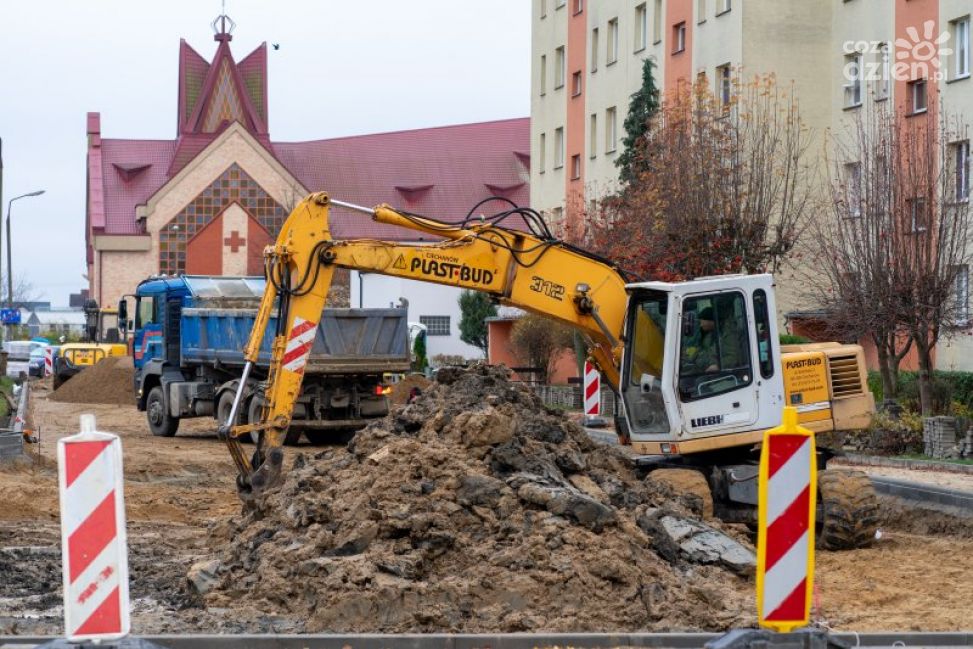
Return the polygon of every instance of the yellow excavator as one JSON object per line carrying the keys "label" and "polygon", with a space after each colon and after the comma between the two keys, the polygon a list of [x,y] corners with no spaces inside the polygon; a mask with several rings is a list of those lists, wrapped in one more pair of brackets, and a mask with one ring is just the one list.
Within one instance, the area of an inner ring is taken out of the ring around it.
{"label": "yellow excavator", "polygon": [[126,356],[128,349],[124,337],[125,325],[119,322],[118,310],[114,308],[100,308],[95,300],[89,298],[83,306],[86,318],[85,332],[81,342],[62,344],[55,360],[52,384],[55,389],[81,371],[110,356]]}
{"label": "yellow excavator", "polygon": [[[459,222],[448,222],[383,206],[368,208],[333,200],[321,191],[300,202],[284,223],[276,243],[264,250],[267,285],[245,352],[247,364],[227,422],[236,422],[248,377],[273,314],[277,314],[270,369],[260,416],[243,425],[222,424],[220,430],[238,470],[238,486],[244,499],[281,482],[283,445],[303,378],[303,371],[336,268],[353,269],[486,292],[498,301],[569,324],[583,335],[592,358],[620,398],[615,422],[619,443],[632,446],[637,464],[650,474],[680,476],[676,483],[705,499],[716,515],[727,521],[754,522],[757,502],[758,447],[763,431],[780,423],[784,405],[796,406],[800,422],[818,433],[867,427],[874,412],[874,400],[868,390],[861,346],[830,343],[783,348],[779,345],[773,278],[769,275],[729,275],[682,282],[629,282],[609,261],[554,237],[536,211],[514,206],[491,217],[469,217]],[[823,546],[837,549],[864,546],[874,537],[878,513],[877,500],[868,478],[861,472],[824,469],[833,454],[819,447],[819,540]],[[365,214],[377,222],[406,228],[441,239],[429,244],[406,244],[375,240],[334,240],[329,227],[329,210],[332,206]],[[245,453],[239,439],[257,433],[259,442],[251,460]],[[510,219],[520,219],[527,229],[509,228]]]}

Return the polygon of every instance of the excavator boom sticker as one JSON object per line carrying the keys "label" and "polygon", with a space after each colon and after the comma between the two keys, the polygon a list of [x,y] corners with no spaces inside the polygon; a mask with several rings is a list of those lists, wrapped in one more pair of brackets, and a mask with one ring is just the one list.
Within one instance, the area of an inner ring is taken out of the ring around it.
{"label": "excavator boom sticker", "polygon": [[316,324],[296,316],[293,328],[290,332],[282,363],[283,369],[293,372],[303,372],[316,334]]}

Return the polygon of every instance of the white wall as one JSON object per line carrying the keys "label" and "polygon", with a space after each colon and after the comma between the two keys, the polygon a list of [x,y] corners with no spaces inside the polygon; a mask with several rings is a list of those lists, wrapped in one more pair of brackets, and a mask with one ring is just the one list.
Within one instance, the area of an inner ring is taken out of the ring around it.
{"label": "white wall", "polygon": [[[357,308],[386,308],[390,306],[397,306],[401,297],[408,299],[408,322],[420,322],[420,316],[450,316],[450,336],[427,336],[427,357],[431,358],[438,354],[460,355],[468,359],[478,359],[483,357],[482,352],[477,348],[460,341],[459,324],[461,316],[458,300],[461,289],[371,273],[362,274],[351,270],[350,285],[350,306]],[[360,290],[364,295],[364,302],[361,298]]]}

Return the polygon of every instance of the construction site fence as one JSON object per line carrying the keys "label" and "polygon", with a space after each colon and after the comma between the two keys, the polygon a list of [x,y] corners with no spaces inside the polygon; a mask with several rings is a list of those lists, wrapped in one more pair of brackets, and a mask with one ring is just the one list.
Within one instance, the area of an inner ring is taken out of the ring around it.
{"label": "construction site fence", "polygon": [[[583,399],[582,386],[578,385],[546,385],[532,384],[531,387],[546,405],[559,409],[574,410],[581,410],[583,406]],[[615,393],[610,388],[602,387],[601,392],[601,414],[606,417],[615,415],[616,401]]]}

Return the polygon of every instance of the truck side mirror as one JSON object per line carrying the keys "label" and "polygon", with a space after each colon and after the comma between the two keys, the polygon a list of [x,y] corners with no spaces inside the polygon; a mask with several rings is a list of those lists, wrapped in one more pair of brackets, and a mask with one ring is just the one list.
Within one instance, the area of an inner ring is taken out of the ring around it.
{"label": "truck side mirror", "polygon": [[124,298],[119,301],[118,306],[118,320],[121,324],[121,322],[127,322],[128,318],[127,309],[127,302]]}

